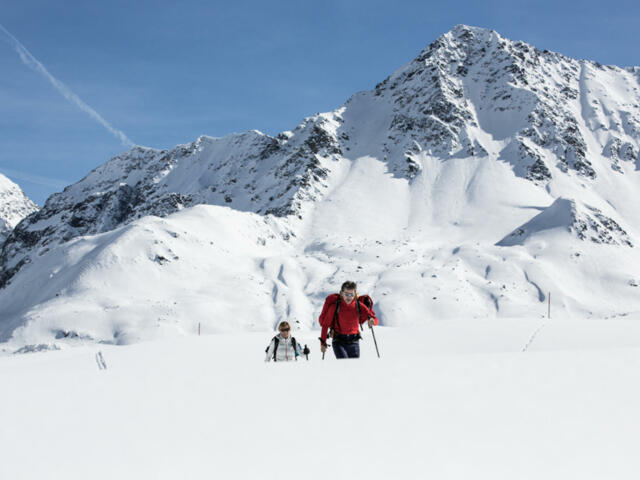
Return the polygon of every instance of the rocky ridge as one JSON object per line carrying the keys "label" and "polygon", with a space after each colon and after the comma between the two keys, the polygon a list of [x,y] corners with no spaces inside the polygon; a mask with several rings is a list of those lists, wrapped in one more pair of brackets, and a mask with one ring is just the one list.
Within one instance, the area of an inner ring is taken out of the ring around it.
{"label": "rocky ridge", "polygon": [[[89,173],[83,180],[50,197],[41,211],[34,213],[9,235],[0,255],[0,289],[25,265],[55,246],[79,236],[106,232],[145,215],[163,216],[197,204],[226,205],[238,210],[289,218],[293,223],[288,235],[295,235],[295,225],[331,187],[331,177],[341,164],[367,155],[383,160],[393,176],[412,182],[424,168],[425,158],[452,159],[479,158],[510,163],[514,174],[548,190],[562,175],[561,185],[595,185],[601,175],[620,175],[640,169],[640,97],[638,69],[623,69],[568,57],[504,38],[494,31],[459,25],[433,42],[410,63],[402,67],[370,91],[357,93],[336,111],[307,118],[296,128],[273,137],[254,131],[219,138],[201,137],[194,142],[165,151],[136,146]],[[599,222],[603,229],[620,223],[610,217],[611,222]]]}

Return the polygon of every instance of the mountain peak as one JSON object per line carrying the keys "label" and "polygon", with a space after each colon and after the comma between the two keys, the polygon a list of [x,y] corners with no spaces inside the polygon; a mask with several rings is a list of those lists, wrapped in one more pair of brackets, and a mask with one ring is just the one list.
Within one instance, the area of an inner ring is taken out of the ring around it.
{"label": "mountain peak", "polygon": [[14,227],[24,218],[38,209],[37,205],[24,195],[21,189],[4,175],[0,174],[0,247]]}
{"label": "mountain peak", "polygon": [[482,40],[486,40],[494,37],[499,38],[503,38],[494,30],[482,27],[472,26],[464,24],[457,24],[448,32],[443,35],[449,35],[453,37],[465,40],[470,40],[472,35],[475,39]]}

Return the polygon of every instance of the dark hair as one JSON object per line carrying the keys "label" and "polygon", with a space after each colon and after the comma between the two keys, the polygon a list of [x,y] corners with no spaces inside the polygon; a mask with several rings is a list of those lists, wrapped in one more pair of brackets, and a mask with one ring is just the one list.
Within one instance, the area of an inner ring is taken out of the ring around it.
{"label": "dark hair", "polygon": [[356,290],[356,283],[352,281],[346,281],[342,284],[341,289],[341,291],[348,290]]}

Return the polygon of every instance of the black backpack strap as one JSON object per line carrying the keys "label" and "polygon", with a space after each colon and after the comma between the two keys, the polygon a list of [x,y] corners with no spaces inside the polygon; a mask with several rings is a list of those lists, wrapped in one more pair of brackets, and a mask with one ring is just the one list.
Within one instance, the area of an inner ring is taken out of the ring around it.
{"label": "black backpack strap", "polygon": [[274,343],[273,360],[274,362],[277,361],[276,358],[277,349],[279,344],[279,338],[276,336],[274,336],[273,339]]}
{"label": "black backpack strap", "polygon": [[335,330],[336,323],[339,327],[339,320],[340,300],[340,295],[338,295],[332,324],[331,329]]}
{"label": "black backpack strap", "polygon": [[294,358],[296,362],[297,360],[297,354],[298,352],[297,345],[296,341],[294,337],[291,337],[291,340],[294,351]]}
{"label": "black backpack strap", "polygon": [[356,303],[358,315],[358,321],[361,332],[363,329],[362,322],[360,321],[361,319],[361,307],[359,298],[356,297]]}

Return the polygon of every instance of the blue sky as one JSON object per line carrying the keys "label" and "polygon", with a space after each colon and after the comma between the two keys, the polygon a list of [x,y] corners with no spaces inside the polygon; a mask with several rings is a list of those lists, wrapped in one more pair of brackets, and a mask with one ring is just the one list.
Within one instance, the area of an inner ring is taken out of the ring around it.
{"label": "blue sky", "polygon": [[[513,40],[520,40],[576,58],[585,58],[619,66],[640,65],[639,33],[640,9],[635,2],[489,1],[474,2],[380,1],[198,1],[47,1],[4,2],[0,23],[15,36],[46,69],[107,121],[137,144],[160,148],[190,142],[202,134],[217,136],[255,128],[271,135],[295,127],[304,116],[335,109],[357,91],[369,89],[412,58],[437,37],[459,23],[490,28]],[[12,46],[0,36],[0,171],[19,184],[31,198],[41,205],[50,194],[79,179],[125,148],[107,129],[61,95],[43,76],[25,66]]]}

